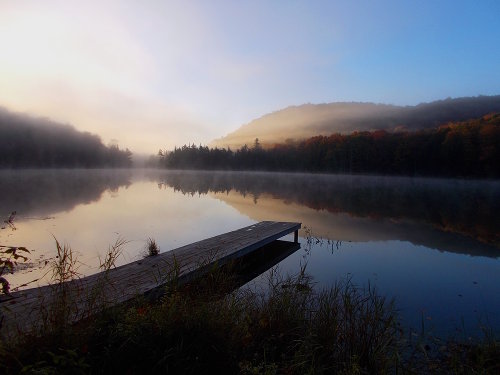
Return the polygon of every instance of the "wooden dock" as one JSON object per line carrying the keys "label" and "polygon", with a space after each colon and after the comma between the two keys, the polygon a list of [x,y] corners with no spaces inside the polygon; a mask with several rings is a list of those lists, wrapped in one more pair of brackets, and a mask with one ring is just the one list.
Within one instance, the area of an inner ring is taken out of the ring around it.
{"label": "wooden dock", "polygon": [[0,297],[0,336],[10,336],[21,330],[37,330],[65,314],[65,319],[74,322],[85,318],[99,310],[128,301],[140,295],[154,295],[160,293],[168,283],[174,281],[180,285],[203,275],[215,267],[223,266],[231,260],[245,256],[286,235],[294,232],[294,242],[298,242],[298,231],[301,227],[301,223],[264,221],[256,224],[181,247],[161,254],[136,261],[110,270],[58,285],[51,285],[24,290]]}

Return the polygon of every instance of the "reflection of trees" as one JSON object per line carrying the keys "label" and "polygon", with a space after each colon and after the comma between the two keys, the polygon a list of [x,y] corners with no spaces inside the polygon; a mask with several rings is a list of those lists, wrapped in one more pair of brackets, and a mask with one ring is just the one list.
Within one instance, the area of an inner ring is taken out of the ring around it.
{"label": "reflection of trees", "polygon": [[33,215],[48,215],[55,212],[71,210],[75,206],[82,203],[87,203],[98,200],[105,190],[116,191],[119,187],[130,185],[130,172],[126,171],[110,170],[28,170],[26,171],[0,171],[0,213],[6,213],[16,210],[20,216]]}
{"label": "reflection of trees", "polygon": [[442,231],[460,233],[490,244],[500,247],[500,230],[498,220],[500,209],[500,186],[499,182],[424,179],[383,177],[257,173],[221,172],[168,172],[161,177],[163,183],[185,194],[227,193],[233,190],[244,196],[250,194],[256,197],[264,193],[288,202],[292,202],[318,210],[327,210],[333,213],[346,213],[358,217],[404,219],[429,224]]}

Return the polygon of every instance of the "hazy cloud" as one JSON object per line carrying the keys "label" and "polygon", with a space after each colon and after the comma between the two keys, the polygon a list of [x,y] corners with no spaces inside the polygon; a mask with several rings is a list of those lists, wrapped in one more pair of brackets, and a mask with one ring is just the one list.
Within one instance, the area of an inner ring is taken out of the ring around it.
{"label": "hazy cloud", "polygon": [[[22,1],[4,0],[0,5],[0,104],[15,111],[25,111],[74,124],[77,128],[99,133],[105,142],[116,137],[122,146],[153,153],[157,149],[192,142],[209,142],[266,113],[289,105],[309,102],[354,101],[392,102],[398,104],[413,104],[443,97],[498,93],[500,53],[489,48],[500,38],[500,27],[491,18],[500,11],[496,4],[479,4],[473,8],[453,2],[430,6],[390,1],[378,2],[312,2],[151,1],[139,3],[131,0],[94,1],[28,0]],[[463,20],[473,23],[464,35]],[[449,68],[449,61],[459,61],[453,69]],[[486,53],[489,59],[477,59]]]}

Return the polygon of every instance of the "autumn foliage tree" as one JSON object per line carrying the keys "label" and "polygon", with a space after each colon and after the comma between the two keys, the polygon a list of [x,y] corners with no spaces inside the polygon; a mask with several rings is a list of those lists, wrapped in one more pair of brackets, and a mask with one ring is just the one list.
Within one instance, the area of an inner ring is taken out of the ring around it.
{"label": "autumn foliage tree", "polygon": [[264,149],[257,140],[251,148],[246,145],[236,151],[192,145],[178,148],[171,152],[161,152],[159,156],[160,165],[168,168],[187,169],[215,169],[324,172],[331,173],[381,174],[423,176],[500,178],[500,114],[492,114],[478,119],[457,123],[452,123],[436,128],[417,131],[389,132],[383,130],[360,132],[356,132],[347,135],[335,134],[328,136],[318,136],[295,142],[291,141],[274,145]]}

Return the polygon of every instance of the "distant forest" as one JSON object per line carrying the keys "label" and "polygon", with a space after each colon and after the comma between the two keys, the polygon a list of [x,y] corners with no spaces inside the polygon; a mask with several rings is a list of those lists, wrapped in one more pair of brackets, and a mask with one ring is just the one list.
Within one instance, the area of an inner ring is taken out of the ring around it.
{"label": "distant forest", "polygon": [[242,147],[245,143],[251,145],[257,137],[263,147],[269,147],[276,143],[284,143],[287,139],[296,140],[306,139],[320,134],[327,135],[336,133],[349,134],[355,131],[362,132],[366,131],[385,130],[389,132],[400,131],[415,131],[435,128],[442,125],[454,122],[460,122],[481,117],[488,114],[500,112],[500,95],[490,96],[467,97],[434,101],[429,103],[422,103],[415,106],[399,106],[383,104],[347,102],[340,102],[324,104],[307,104],[289,107],[263,116],[254,120],[222,138],[213,141],[210,146],[236,149]]}
{"label": "distant forest", "polygon": [[258,138],[250,148],[246,145],[236,150],[191,145],[178,148],[170,152],[160,150],[158,154],[159,166],[174,169],[250,170],[285,171],[302,171],[336,173],[405,175],[416,176],[431,176],[496,178],[500,177],[500,113],[487,115],[478,119],[413,132],[407,131],[396,132],[378,131],[355,132],[349,135],[335,134],[328,136],[316,136],[301,141],[281,143],[265,148],[260,145]]}
{"label": "distant forest", "polygon": [[0,168],[89,168],[112,167],[130,167],[132,163],[131,159],[132,153],[127,149],[121,151],[117,145],[105,146],[97,135],[86,132],[77,131],[72,126],[60,124],[47,119],[35,118],[24,115],[11,113],[0,108]]}

